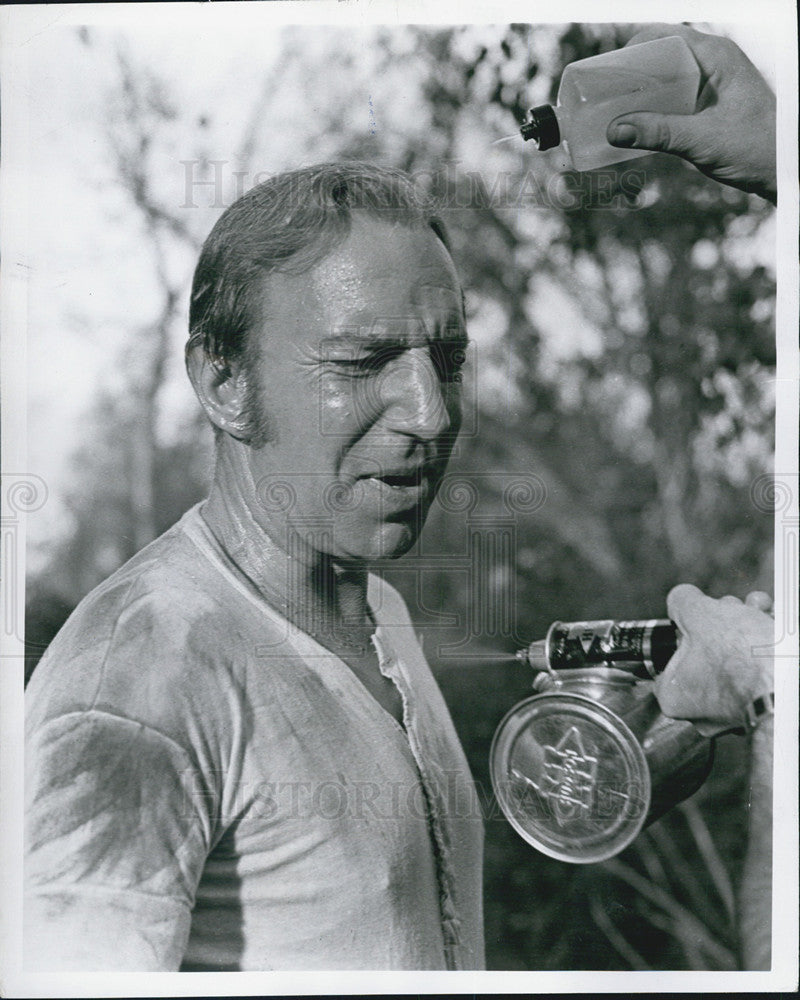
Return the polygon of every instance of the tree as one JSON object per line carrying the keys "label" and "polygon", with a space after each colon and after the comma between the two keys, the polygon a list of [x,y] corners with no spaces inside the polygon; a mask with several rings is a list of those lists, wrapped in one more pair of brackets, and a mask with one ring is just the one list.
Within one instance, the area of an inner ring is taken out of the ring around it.
{"label": "tree", "polygon": [[[124,389],[100,397],[70,498],[74,529],[47,572],[50,588],[70,605],[202,495],[209,468],[209,439],[196,415],[175,422],[168,441],[160,429],[168,363],[180,334],[190,261],[220,204],[189,215],[166,198],[159,166],[165,159],[197,163],[206,178],[224,161],[239,180],[317,160],[363,158],[405,168],[428,187],[448,225],[467,298],[473,345],[464,383],[475,404],[454,456],[451,480],[416,551],[396,565],[381,567],[418,610],[419,623],[478,780],[488,789],[487,756],[494,727],[513,702],[529,693],[530,677],[486,657],[543,634],[552,619],[661,616],[668,587],[684,578],[718,594],[762,587],[769,571],[772,520],[750,500],[750,483],[771,464],[774,270],[770,257],[755,250],[770,225],[769,209],[754,198],[719,187],[682,162],[659,156],[588,174],[561,171],[551,156],[493,139],[515,131],[530,105],[554,97],[564,64],[624,44],[635,25],[516,25],[479,27],[286,30],[276,59],[253,90],[231,160],[220,147],[225,107],[182,103],[143,55],[121,47],[106,129],[116,174],[152,259],[157,294],[128,325]],[[588,872],[536,857],[503,820],[487,823],[487,935],[490,965],[503,968],[728,967],[733,963],[730,910],[711,899],[727,900],[738,853],[736,751],[730,750],[699,798],[715,808],[674,814],[642,839],[616,869]],[[684,931],[691,916],[706,928],[692,946]],[[727,865],[709,849],[706,824],[711,826]],[[516,507],[509,512],[509,490],[516,480]]]}

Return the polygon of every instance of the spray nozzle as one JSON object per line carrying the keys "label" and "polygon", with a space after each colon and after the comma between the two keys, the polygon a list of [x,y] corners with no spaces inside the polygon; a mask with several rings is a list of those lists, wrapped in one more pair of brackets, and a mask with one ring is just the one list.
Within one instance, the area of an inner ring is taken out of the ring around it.
{"label": "spray nozzle", "polygon": [[530,110],[530,119],[521,126],[520,133],[524,140],[534,140],[541,151],[553,148],[559,145],[561,141],[561,137],[559,125],[555,110],[551,105],[542,105]]}
{"label": "spray nozzle", "polygon": [[550,671],[550,665],[547,654],[547,647],[546,640],[539,640],[533,642],[528,646],[520,650],[515,654],[518,661],[523,664],[530,667],[535,670],[541,670]]}

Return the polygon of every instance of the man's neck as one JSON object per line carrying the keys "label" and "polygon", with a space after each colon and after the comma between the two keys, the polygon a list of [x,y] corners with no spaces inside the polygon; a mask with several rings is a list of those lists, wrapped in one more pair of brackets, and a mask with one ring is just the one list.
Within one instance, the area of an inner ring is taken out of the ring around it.
{"label": "man's neck", "polygon": [[218,448],[214,481],[209,498],[202,508],[202,517],[228,555],[251,581],[268,603],[304,631],[328,644],[328,638],[344,645],[363,645],[373,628],[367,603],[367,569],[343,567],[327,556],[315,550],[292,529],[283,515],[271,513],[258,494],[248,460],[248,447],[228,439]]}

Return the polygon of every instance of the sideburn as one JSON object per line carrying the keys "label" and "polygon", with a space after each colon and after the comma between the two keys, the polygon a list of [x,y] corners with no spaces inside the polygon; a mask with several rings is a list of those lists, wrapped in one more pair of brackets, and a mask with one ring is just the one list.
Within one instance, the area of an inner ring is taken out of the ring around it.
{"label": "sideburn", "polygon": [[254,449],[260,449],[275,439],[272,426],[272,422],[263,402],[265,395],[256,375],[257,367],[250,363],[244,389],[244,409],[247,416],[248,424],[247,444]]}

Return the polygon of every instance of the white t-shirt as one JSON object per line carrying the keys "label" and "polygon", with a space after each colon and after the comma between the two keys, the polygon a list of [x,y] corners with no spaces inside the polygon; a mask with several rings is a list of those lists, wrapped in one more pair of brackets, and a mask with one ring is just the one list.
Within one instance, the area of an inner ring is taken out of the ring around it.
{"label": "white t-shirt", "polygon": [[33,674],[27,693],[25,967],[32,970],[474,969],[483,967],[481,811],[469,771],[443,699],[419,648],[404,604],[395,589],[371,575],[368,599],[377,624],[375,640],[382,672],[393,680],[403,697],[405,730],[381,707],[346,664],[274,611],[219,545],[196,508],[86,597],[69,619]]}

